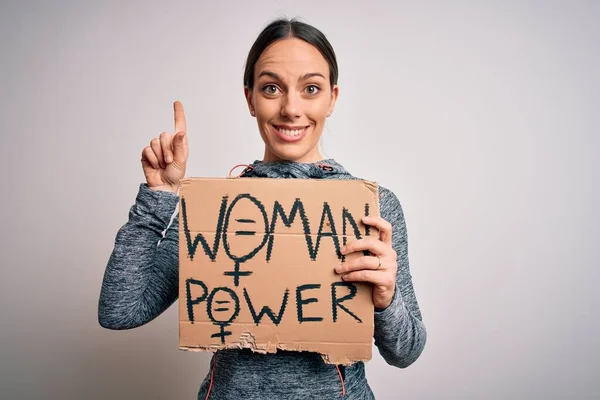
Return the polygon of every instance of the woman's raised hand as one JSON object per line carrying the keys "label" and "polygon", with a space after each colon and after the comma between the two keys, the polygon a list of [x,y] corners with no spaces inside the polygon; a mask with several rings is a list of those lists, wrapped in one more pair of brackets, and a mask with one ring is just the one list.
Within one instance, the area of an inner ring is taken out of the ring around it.
{"label": "woman's raised hand", "polygon": [[186,165],[189,153],[186,126],[185,114],[181,102],[175,101],[173,105],[174,109],[174,116],[175,134],[164,132],[151,140],[150,145],[145,147],[142,152],[141,163],[148,187],[154,190],[163,190],[177,193],[179,185],[179,180],[185,176]]}

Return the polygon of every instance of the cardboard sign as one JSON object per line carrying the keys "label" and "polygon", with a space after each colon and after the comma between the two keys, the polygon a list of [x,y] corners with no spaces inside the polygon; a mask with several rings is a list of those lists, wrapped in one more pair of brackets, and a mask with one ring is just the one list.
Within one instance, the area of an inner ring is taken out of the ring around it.
{"label": "cardboard sign", "polygon": [[327,363],[346,365],[371,358],[374,326],[373,317],[372,286],[367,283],[344,282],[333,269],[340,261],[361,257],[361,252],[342,257],[339,249],[350,240],[378,234],[377,230],[362,223],[361,218],[366,215],[379,215],[378,184],[359,180],[276,179],[260,178],[186,178],[180,181],[179,228],[179,293],[180,349],[212,351],[225,348],[248,348],[261,353],[274,352],[278,349],[319,352]]}

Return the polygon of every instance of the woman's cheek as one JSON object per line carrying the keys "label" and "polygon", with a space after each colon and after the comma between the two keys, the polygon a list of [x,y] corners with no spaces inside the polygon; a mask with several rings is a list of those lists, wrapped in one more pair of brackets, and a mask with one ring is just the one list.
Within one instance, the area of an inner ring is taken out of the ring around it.
{"label": "woman's cheek", "polygon": [[311,110],[311,114],[312,114],[315,120],[315,121],[320,122],[324,121],[326,119],[328,110],[329,108],[329,104],[327,101],[319,99],[321,100],[315,103]]}

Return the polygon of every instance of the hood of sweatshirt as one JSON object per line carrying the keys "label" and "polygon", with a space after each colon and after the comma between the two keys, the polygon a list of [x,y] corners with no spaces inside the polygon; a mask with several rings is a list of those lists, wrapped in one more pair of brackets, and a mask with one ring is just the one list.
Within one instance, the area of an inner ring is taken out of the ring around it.
{"label": "hood of sweatshirt", "polygon": [[352,175],[340,164],[333,159],[325,159],[320,161],[312,163],[303,163],[288,161],[266,162],[256,160],[245,169],[240,176],[245,177],[285,178],[316,179],[352,179]]}

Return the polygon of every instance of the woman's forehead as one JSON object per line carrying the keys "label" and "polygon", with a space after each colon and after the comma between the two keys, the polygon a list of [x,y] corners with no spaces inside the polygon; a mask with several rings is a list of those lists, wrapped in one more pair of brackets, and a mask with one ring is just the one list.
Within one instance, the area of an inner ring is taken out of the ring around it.
{"label": "woman's forehead", "polygon": [[276,42],[267,47],[256,62],[255,71],[256,76],[260,75],[264,70],[271,70],[279,75],[284,74],[303,75],[308,73],[319,72],[326,76],[329,67],[325,59],[316,47],[300,39],[284,39]]}

